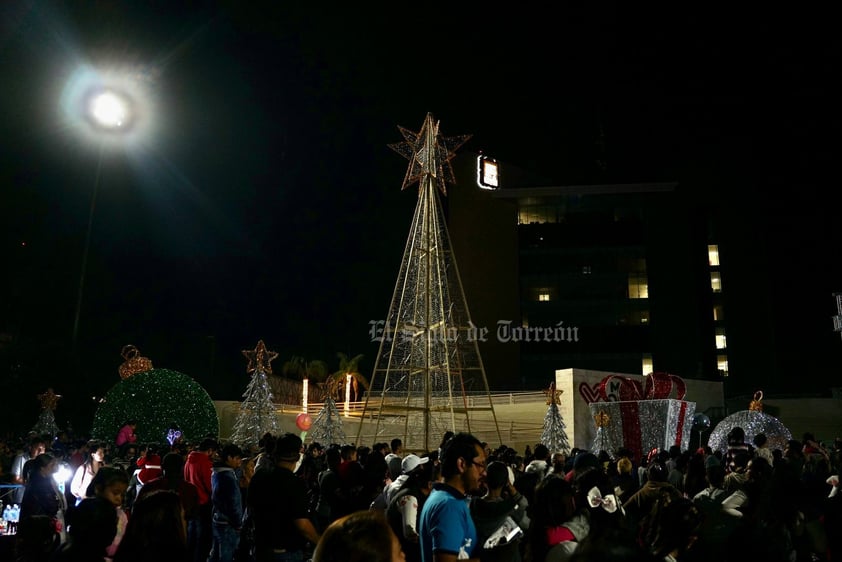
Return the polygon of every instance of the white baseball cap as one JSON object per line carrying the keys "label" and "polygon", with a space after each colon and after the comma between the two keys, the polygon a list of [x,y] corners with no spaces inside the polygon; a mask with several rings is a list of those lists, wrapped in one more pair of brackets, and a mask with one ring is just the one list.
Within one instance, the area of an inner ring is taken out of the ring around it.
{"label": "white baseball cap", "polygon": [[426,463],[430,460],[429,457],[423,457],[423,458],[413,454],[409,454],[402,459],[401,464],[402,474],[408,474],[420,466]]}

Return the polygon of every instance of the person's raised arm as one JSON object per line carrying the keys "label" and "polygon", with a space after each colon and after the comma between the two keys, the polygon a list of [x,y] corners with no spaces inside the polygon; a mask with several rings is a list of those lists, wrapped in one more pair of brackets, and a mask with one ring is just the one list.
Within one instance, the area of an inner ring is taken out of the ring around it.
{"label": "person's raised arm", "polygon": [[318,533],[310,520],[306,518],[299,519],[295,519],[293,523],[302,536],[310,542],[316,544],[320,537]]}

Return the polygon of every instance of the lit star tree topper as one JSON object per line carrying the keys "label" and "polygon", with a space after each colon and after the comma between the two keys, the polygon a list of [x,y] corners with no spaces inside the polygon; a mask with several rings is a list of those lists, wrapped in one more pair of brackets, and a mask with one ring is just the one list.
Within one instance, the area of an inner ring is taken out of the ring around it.
{"label": "lit star tree topper", "polygon": [[48,388],[46,392],[38,395],[37,397],[41,404],[42,410],[46,410],[55,411],[56,409],[58,400],[63,396],[57,395],[52,388]]}
{"label": "lit star tree topper", "polygon": [[242,352],[248,360],[247,373],[252,373],[259,370],[267,374],[272,374],[271,362],[278,357],[278,353],[267,350],[263,340],[259,340],[254,350],[243,350]]}
{"label": "lit star tree topper", "polygon": [[543,391],[547,398],[546,404],[549,405],[553,404],[560,405],[560,397],[563,392],[562,390],[557,390],[555,382],[552,382],[548,388]]}
{"label": "lit star tree topper", "polygon": [[271,362],[279,355],[275,352],[267,350],[263,340],[260,340],[254,350],[244,350],[243,354],[248,360],[247,372],[253,375],[243,395],[244,399],[241,404],[239,413],[232,431],[231,441],[242,446],[256,445],[262,436],[266,433],[276,435],[280,432],[280,428],[272,394],[266,375],[272,373]]}
{"label": "lit star tree topper", "polygon": [[388,146],[410,161],[402,186],[402,190],[417,181],[423,189],[423,179],[430,175],[440,191],[446,196],[446,183],[456,183],[450,161],[455,157],[455,151],[470,139],[472,135],[463,135],[451,137],[440,136],[439,121],[434,121],[432,114],[428,113],[420,131],[416,133],[403,127],[398,127],[404,138],[404,142],[391,144]]}

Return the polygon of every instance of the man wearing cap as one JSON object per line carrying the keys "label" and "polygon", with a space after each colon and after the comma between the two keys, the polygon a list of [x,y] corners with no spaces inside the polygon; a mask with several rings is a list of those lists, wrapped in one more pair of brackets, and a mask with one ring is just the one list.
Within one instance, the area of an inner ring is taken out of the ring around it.
{"label": "man wearing cap", "polygon": [[431,491],[432,470],[433,464],[428,456],[420,457],[410,453],[402,461],[402,475],[394,482],[399,485],[387,493],[388,506],[386,510],[386,518],[399,540],[407,562],[419,562],[421,559],[419,542],[418,519],[423,505]]}
{"label": "man wearing cap", "polygon": [[302,442],[299,437],[291,433],[287,433],[278,439],[272,454],[273,465],[255,473],[250,483],[247,495],[247,505],[252,514],[254,526],[255,562],[300,562],[304,560],[304,549],[308,541],[313,544],[318,542],[319,536],[308,515],[306,490],[301,481],[293,472],[300,457]]}
{"label": "man wearing cap", "polygon": [[387,465],[390,479],[393,481],[397,480],[402,474],[402,460],[400,456],[393,453],[389,453],[385,458]]}
{"label": "man wearing cap", "polygon": [[385,460],[388,470],[388,479],[380,494],[373,500],[369,508],[371,510],[383,512],[388,508],[390,501],[407,480],[407,476],[403,469],[403,458],[391,453],[386,456]]}
{"label": "man wearing cap", "polygon": [[442,444],[440,457],[443,482],[433,483],[433,489],[422,508],[420,522],[420,532],[421,558],[422,562],[454,562],[458,560],[469,559],[475,561],[480,559],[471,556],[477,549],[477,532],[469,512],[468,495],[481,495],[485,474],[486,455],[479,440],[473,435],[466,433],[458,433]]}

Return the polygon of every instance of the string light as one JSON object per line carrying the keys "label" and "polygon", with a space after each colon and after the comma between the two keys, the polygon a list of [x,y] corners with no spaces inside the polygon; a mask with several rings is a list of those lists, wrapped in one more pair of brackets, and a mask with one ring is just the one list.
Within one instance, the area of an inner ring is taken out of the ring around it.
{"label": "string light", "polygon": [[763,395],[762,391],[757,391],[754,395],[747,410],[742,410],[728,416],[721,420],[712,431],[708,439],[708,445],[715,451],[727,452],[728,446],[728,434],[736,427],[742,428],[745,434],[745,442],[751,444],[756,435],[762,433],[767,436],[767,447],[771,450],[779,449],[783,451],[786,447],[788,441],[792,439],[792,435],[790,431],[779,419],[764,412],[762,402]]}
{"label": "string light", "polygon": [[40,401],[42,410],[46,410],[55,411],[56,409],[58,400],[63,396],[57,395],[52,388],[48,388],[46,392],[37,396],[39,401]]}
{"label": "string light", "polygon": [[140,356],[138,348],[130,344],[123,347],[120,355],[124,358],[124,362],[118,369],[118,373],[122,379],[126,379],[138,373],[149,371],[154,368],[150,359],[145,357]]}
{"label": "string light", "polygon": [[555,382],[551,382],[549,387],[543,391],[547,398],[547,405],[555,404],[560,405],[560,397],[564,390],[557,390]]}
{"label": "string light", "polygon": [[258,369],[262,370],[265,374],[272,374],[271,362],[278,357],[278,353],[267,350],[263,340],[259,340],[254,350],[243,350],[242,353],[248,360],[247,373],[252,373]]}
{"label": "string light", "polygon": [[139,442],[163,444],[169,429],[174,425],[180,428],[186,441],[196,442],[207,436],[217,437],[219,433],[219,420],[212,400],[205,389],[189,376],[179,372],[165,369],[153,370],[135,374],[123,380],[109,390],[94,416],[92,435],[96,439],[112,441],[126,421],[134,418],[137,422],[136,434]]}
{"label": "string light", "polygon": [[446,183],[455,183],[455,178],[450,161],[454,158],[456,150],[471,138],[470,134],[451,137],[440,136],[439,121],[433,121],[432,115],[428,113],[420,131],[416,133],[403,127],[398,127],[404,138],[404,142],[389,144],[389,147],[406,158],[410,161],[402,186],[402,190],[414,182],[418,181],[422,189],[424,177],[431,176],[439,190],[446,195]]}

